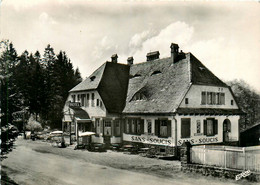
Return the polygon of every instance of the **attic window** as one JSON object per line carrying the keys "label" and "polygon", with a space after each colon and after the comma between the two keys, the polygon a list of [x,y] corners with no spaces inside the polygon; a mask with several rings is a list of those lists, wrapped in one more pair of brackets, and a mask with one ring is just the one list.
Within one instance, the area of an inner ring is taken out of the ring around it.
{"label": "attic window", "polygon": [[156,71],[155,71],[150,75],[152,76],[153,75],[160,74],[162,72],[158,70]]}
{"label": "attic window", "polygon": [[93,81],[94,81],[94,80],[96,77],[97,76],[94,76],[90,77],[90,80]]}
{"label": "attic window", "polygon": [[139,92],[137,92],[133,97],[131,100],[132,101],[145,100],[146,100],[146,98],[144,94]]}

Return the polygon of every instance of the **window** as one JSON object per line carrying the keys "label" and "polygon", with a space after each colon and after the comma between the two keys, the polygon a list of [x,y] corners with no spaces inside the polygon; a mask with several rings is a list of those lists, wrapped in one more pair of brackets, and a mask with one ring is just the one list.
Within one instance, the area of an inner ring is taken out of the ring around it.
{"label": "window", "polygon": [[231,101],[231,105],[235,104],[234,103],[232,99]]}
{"label": "window", "polygon": [[190,138],[190,122],[191,122],[190,118],[181,118],[181,138]]}
{"label": "window", "polygon": [[100,106],[101,108],[103,104],[101,100],[100,102]]}
{"label": "window", "polygon": [[201,133],[201,124],[200,120],[197,120],[196,125],[196,129],[197,133]]}
{"label": "window", "polygon": [[189,100],[188,102],[188,98],[185,98],[185,104],[188,104]]}
{"label": "window", "polygon": [[111,136],[111,120],[105,120],[104,123],[104,135],[107,136]]}
{"label": "window", "polygon": [[114,136],[120,136],[120,121],[118,120],[114,120]]}
{"label": "window", "polygon": [[125,132],[128,133],[133,134],[137,134],[139,135],[144,133],[144,120],[139,118],[128,118],[126,121],[126,127]]}
{"label": "window", "polygon": [[202,99],[201,104],[204,105],[206,104],[206,92],[202,92]]}
{"label": "window", "polygon": [[75,95],[72,95],[72,102],[75,102]]}
{"label": "window", "polygon": [[167,137],[167,120],[162,120],[160,123],[160,136],[165,137]]}
{"label": "window", "polygon": [[211,136],[218,134],[218,120],[217,120],[213,118],[209,118],[205,120],[204,121],[204,135]]}
{"label": "window", "polygon": [[207,92],[202,92],[201,95],[201,104],[204,105],[208,104],[209,105],[224,105],[225,103],[225,94],[223,93]]}
{"label": "window", "polygon": [[151,134],[152,132],[152,124],[151,120],[147,120],[147,130],[148,134]]}
{"label": "window", "polygon": [[85,94],[81,94],[81,106],[84,106],[85,104],[85,99],[86,95]]}
{"label": "window", "polygon": [[78,94],[77,97],[77,101],[80,102],[80,94]]}
{"label": "window", "polygon": [[92,93],[92,98],[91,105],[94,106],[94,100],[95,96],[94,98],[94,93]]}
{"label": "window", "polygon": [[146,97],[143,93],[137,92],[133,97],[131,101],[144,100],[146,99]]}
{"label": "window", "polygon": [[224,93],[220,93],[220,104],[223,105],[225,104],[225,94]]}
{"label": "window", "polygon": [[132,134],[136,133],[136,120],[134,119],[132,119],[131,124],[131,133],[134,133]]}
{"label": "window", "polygon": [[157,135],[159,137],[171,137],[171,121],[169,120],[163,119],[165,120],[155,120],[155,135]]}
{"label": "window", "polygon": [[130,132],[130,120],[128,119],[126,119],[126,125],[125,126],[126,130],[125,128],[125,133],[129,134]]}
{"label": "window", "polygon": [[89,106],[89,94],[87,94],[86,101],[86,106]]}
{"label": "window", "polygon": [[220,93],[217,93],[216,96],[216,104],[219,105],[220,105]]}
{"label": "window", "polygon": [[207,92],[207,104],[212,104],[212,92]]}
{"label": "window", "polygon": [[141,134],[141,123],[139,119],[137,121],[137,134]]}
{"label": "window", "polygon": [[97,106],[99,106],[99,99],[97,99],[97,103],[96,101]]}

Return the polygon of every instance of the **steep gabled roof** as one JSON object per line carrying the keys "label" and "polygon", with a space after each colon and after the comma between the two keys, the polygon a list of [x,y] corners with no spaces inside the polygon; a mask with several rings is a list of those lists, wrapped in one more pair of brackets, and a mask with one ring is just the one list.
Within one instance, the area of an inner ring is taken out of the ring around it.
{"label": "steep gabled roof", "polygon": [[[175,112],[179,105],[189,88],[191,84],[204,85],[220,86],[225,87],[229,87],[219,79],[209,70],[197,59],[190,53],[181,53],[177,58],[175,63],[171,57],[168,58],[160,59],[137,64],[131,66],[130,73],[130,78],[129,82],[126,106],[123,112],[126,113],[166,113]],[[142,93],[146,97],[145,100],[131,101],[133,97],[136,93]]]}
{"label": "steep gabled roof", "polygon": [[87,78],[76,86],[69,91],[69,92],[73,92],[89,90],[97,89],[98,86],[102,78],[106,65],[106,63],[105,63],[102,65]]}
{"label": "steep gabled roof", "polygon": [[227,85],[218,78],[208,69],[193,55],[190,52],[191,75],[191,80],[192,84],[201,85],[211,85],[215,86],[228,87]]}
{"label": "steep gabled roof", "polygon": [[106,62],[102,65],[87,78],[82,82],[69,91],[72,92],[76,92],[92,90],[96,90],[98,91],[105,106],[107,111],[111,113],[121,113],[125,105],[128,84],[129,74],[129,66],[122,64],[115,63],[111,62]]}
{"label": "steep gabled roof", "polygon": [[127,65],[109,62],[107,62],[106,65],[101,81],[98,87],[98,91],[105,105],[105,106],[109,113],[121,113],[125,107],[128,84],[129,76],[129,71],[130,67]]}
{"label": "steep gabled roof", "polygon": [[[177,108],[180,101],[186,91],[189,87],[190,78],[189,65],[189,54],[186,54],[186,58],[174,64],[170,57],[162,59],[155,60],[133,65],[131,67],[126,106],[123,112],[126,113],[154,113],[173,112]],[[130,101],[137,92],[142,92],[145,96],[147,100]]]}

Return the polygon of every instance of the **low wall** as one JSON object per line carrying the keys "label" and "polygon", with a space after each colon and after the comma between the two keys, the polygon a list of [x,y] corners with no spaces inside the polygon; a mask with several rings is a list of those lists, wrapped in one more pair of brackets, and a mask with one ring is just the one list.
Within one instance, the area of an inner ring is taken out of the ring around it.
{"label": "low wall", "polygon": [[[212,166],[208,166],[199,164],[188,164],[184,162],[182,162],[181,165],[181,170],[184,172],[191,172],[200,173],[206,176],[208,176],[210,175],[215,177],[226,178],[234,179],[235,180],[237,175],[241,174],[243,171],[240,170],[226,169],[221,168]],[[251,172],[251,174],[246,177],[242,177],[241,180],[243,179],[247,179],[249,181],[256,182],[260,182],[260,174],[257,174],[253,172]]]}

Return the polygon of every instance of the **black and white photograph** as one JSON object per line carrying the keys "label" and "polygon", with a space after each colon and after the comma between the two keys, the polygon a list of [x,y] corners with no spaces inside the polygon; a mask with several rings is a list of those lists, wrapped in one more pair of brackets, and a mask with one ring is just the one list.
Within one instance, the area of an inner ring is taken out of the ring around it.
{"label": "black and white photograph", "polygon": [[260,0],[243,1],[233,0],[228,1],[212,0],[171,0],[167,1],[147,0],[0,0],[0,105],[1,139],[1,185],[198,185],[256,185],[260,183],[260,6]]}

